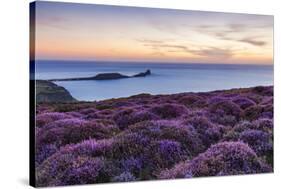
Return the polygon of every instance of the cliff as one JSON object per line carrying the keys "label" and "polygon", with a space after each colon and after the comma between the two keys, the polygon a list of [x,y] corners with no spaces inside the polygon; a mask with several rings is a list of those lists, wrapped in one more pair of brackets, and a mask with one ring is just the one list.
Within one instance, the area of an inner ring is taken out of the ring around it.
{"label": "cliff", "polygon": [[52,82],[44,80],[36,80],[36,99],[37,103],[48,102],[74,102],[76,101],[66,89],[60,86],[59,86]]}

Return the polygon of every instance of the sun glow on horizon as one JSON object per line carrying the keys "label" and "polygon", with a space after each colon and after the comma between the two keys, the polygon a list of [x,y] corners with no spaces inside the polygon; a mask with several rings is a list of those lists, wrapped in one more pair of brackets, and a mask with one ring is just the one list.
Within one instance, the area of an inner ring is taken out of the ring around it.
{"label": "sun glow on horizon", "polygon": [[196,11],[144,8],[97,5],[92,5],[69,3],[60,3],[40,2],[36,2],[36,18],[35,29],[36,33],[35,48],[35,59],[80,60],[128,61],[171,62],[217,63],[232,64],[273,64],[273,17],[261,15],[241,14]]}

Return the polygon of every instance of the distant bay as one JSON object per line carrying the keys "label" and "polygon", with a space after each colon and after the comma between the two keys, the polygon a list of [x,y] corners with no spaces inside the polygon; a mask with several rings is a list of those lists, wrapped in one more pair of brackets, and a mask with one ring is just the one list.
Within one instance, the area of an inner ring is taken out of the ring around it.
{"label": "distant bay", "polygon": [[117,72],[126,75],[133,75],[148,69],[150,69],[152,74],[146,77],[116,80],[94,81],[59,81],[54,83],[67,89],[73,97],[79,100],[85,100],[89,101],[113,98],[126,97],[142,93],[159,94],[169,94],[185,92],[201,92],[234,88],[251,87],[261,85],[265,86],[269,85],[273,85],[273,65],[262,65],[206,64],[202,64],[164,63],[149,63],[145,62],[141,63],[117,62],[94,62],[72,61],[42,61],[36,61],[36,79],[44,79],[84,77],[90,77],[102,73],[108,73]]}

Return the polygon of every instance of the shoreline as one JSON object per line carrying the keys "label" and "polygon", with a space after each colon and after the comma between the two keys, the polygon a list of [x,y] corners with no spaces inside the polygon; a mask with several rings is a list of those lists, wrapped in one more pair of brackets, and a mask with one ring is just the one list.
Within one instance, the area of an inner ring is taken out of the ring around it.
{"label": "shoreline", "polygon": [[[84,100],[79,100],[73,97],[69,90],[68,90],[61,86],[56,84],[54,81],[46,80],[35,80],[38,81],[42,81],[51,83],[55,85],[59,88],[65,91],[66,95],[64,94],[62,95],[67,96],[67,100],[57,101],[50,101],[51,104],[52,102],[59,103],[64,103],[62,102],[69,103],[79,103],[83,102],[86,103],[97,102],[101,102],[115,100],[124,99],[128,99],[137,96],[145,95],[154,96],[171,96],[176,95],[191,94],[195,94],[220,93],[232,91],[243,90],[247,90],[258,87],[270,87],[274,88],[274,85],[260,85],[249,87],[241,87],[225,89],[221,89],[215,90],[195,92],[189,91],[176,93],[164,94],[156,94],[144,93],[140,93],[128,96],[112,98],[97,100],[88,100],[90,101]],[[50,90],[50,89],[51,88],[47,89]],[[36,87],[37,89],[37,84]],[[45,102],[40,102],[43,103]]]}

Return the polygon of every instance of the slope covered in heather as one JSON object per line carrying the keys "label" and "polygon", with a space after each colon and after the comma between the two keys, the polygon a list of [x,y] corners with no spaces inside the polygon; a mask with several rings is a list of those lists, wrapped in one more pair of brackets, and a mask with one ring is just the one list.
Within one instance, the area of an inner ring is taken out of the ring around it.
{"label": "slope covered in heather", "polygon": [[36,127],[36,180],[38,186],[50,186],[110,182],[117,182],[158,179],[187,178],[207,176],[264,173],[273,171],[273,86],[198,93],[185,93],[170,95],[156,95],[142,94],[126,98],[113,99],[96,102],[82,102],[50,104],[46,103],[37,104]]}

